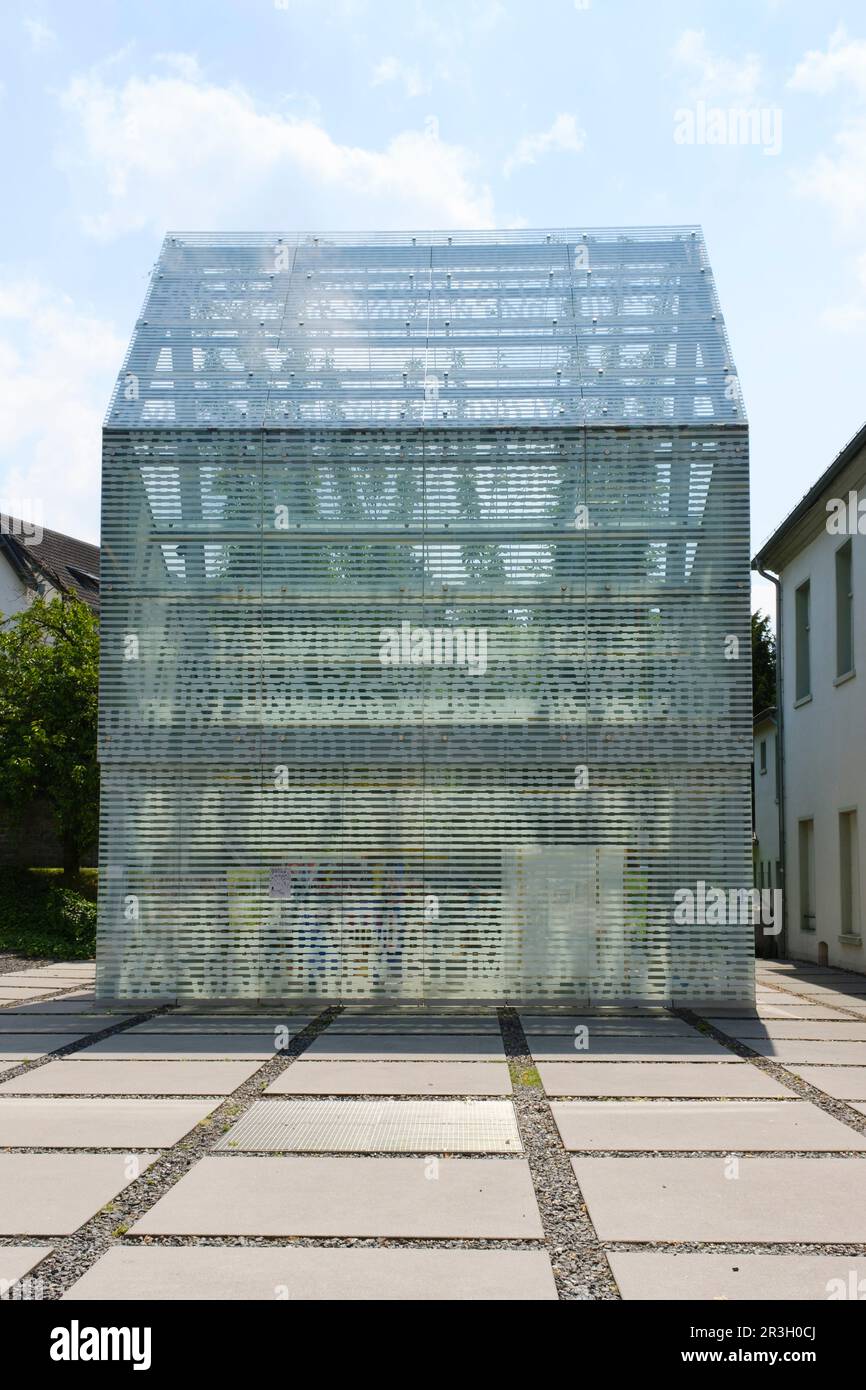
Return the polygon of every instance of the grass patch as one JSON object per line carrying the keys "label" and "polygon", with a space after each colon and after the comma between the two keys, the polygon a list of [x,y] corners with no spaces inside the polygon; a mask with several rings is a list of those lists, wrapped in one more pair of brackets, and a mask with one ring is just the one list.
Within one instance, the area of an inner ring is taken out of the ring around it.
{"label": "grass patch", "polygon": [[533,1066],[528,1068],[522,1068],[518,1069],[515,1079],[518,1085],[541,1088],[542,1082],[537,1068]]}
{"label": "grass patch", "polygon": [[35,959],[88,959],[94,957],[96,932],[95,871],[85,870],[74,888],[64,885],[60,870],[0,869],[0,950]]}

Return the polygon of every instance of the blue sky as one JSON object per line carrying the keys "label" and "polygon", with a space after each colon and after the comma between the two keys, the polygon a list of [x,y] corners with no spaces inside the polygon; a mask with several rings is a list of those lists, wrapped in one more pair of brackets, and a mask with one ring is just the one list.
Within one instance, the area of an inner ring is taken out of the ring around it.
{"label": "blue sky", "polygon": [[[752,428],[753,545],[765,538],[866,417],[866,7],[851,0],[827,8],[802,0],[535,0],[148,0],[7,1],[0,22],[0,135],[7,205],[0,230],[0,508],[16,512],[29,499],[43,524],[98,538],[99,429],[103,412],[165,229],[472,227],[700,223],[704,228]],[[724,144],[683,138],[733,109],[756,114],[755,133]]]}

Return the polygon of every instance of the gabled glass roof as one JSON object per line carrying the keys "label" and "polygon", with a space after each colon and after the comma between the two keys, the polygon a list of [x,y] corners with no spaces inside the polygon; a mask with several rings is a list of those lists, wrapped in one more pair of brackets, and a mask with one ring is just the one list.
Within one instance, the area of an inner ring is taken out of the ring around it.
{"label": "gabled glass roof", "polygon": [[672,228],[386,233],[178,233],[166,236],[105,421],[109,428],[374,428],[411,426],[701,424],[744,424],[745,412],[700,228]]}

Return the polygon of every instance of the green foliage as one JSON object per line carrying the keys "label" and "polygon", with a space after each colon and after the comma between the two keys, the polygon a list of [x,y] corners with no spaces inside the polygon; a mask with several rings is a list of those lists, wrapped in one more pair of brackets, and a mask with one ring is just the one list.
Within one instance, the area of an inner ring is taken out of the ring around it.
{"label": "green foliage", "polygon": [[50,807],[64,851],[64,870],[71,875],[77,872],[83,853],[96,841],[98,817],[98,768],[96,756],[96,729],[98,690],[98,631],[96,617],[86,605],[71,597],[39,599],[0,626],[0,800],[15,811],[41,797]]}
{"label": "green foliage", "polygon": [[96,904],[98,892],[98,870],[93,867],[82,867],[77,876],[69,880],[61,879],[62,869],[58,868],[34,867],[26,871],[31,875],[35,877],[40,881],[44,879],[46,888],[52,886],[70,888],[77,894]]}
{"label": "green foliage", "polygon": [[31,958],[88,959],[95,954],[96,908],[94,902],[51,876],[28,870],[2,869],[0,873],[0,950]]}
{"label": "green foliage", "polygon": [[776,645],[775,636],[770,627],[770,618],[759,611],[751,615],[752,668],[753,676],[753,716],[776,704]]}
{"label": "green foliage", "polygon": [[514,1068],[512,1079],[519,1085],[538,1088],[542,1086],[542,1082],[537,1068],[533,1066],[528,1068]]}

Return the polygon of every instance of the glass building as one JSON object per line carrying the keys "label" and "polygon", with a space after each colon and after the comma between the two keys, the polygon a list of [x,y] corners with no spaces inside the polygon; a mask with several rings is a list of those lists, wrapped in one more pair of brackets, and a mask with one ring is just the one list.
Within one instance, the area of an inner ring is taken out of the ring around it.
{"label": "glass building", "polygon": [[751,714],[747,422],[700,229],[688,227],[467,233],[170,235],[164,242],[106,419],[103,479],[99,995],[114,998],[347,998],[395,1000],[748,1000],[752,992],[750,821]]}

